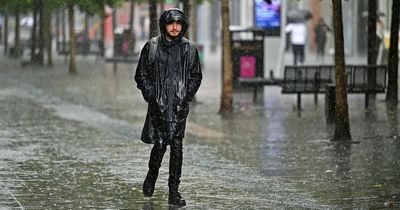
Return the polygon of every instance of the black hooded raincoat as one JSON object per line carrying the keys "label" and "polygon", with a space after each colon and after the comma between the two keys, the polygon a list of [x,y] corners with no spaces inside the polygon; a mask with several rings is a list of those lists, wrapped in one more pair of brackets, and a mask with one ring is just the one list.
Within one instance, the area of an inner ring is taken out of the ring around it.
{"label": "black hooded raincoat", "polygon": [[[161,34],[158,40],[158,45],[155,56],[154,62],[150,63],[149,54],[151,41],[148,41],[142,49],[135,75],[135,79],[137,86],[142,92],[143,97],[148,104],[148,109],[144,126],[141,137],[142,141],[149,144],[157,141],[160,143],[170,144],[171,140],[184,137],[186,119],[189,112],[189,107],[188,103],[193,97],[199,88],[202,78],[201,68],[197,48],[195,54],[194,61],[190,61],[189,57],[189,40],[182,38],[188,28],[188,21],[182,12],[177,9],[171,9],[163,12],[159,20],[159,25]],[[176,21],[182,24],[182,29],[179,37],[171,42],[166,40],[166,24]]]}

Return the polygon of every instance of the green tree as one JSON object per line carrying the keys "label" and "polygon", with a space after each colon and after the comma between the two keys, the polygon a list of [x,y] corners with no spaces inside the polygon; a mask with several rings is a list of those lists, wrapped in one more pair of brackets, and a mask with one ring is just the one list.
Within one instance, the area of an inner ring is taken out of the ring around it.
{"label": "green tree", "polygon": [[334,135],[333,140],[338,141],[351,140],[348,109],[347,94],[346,88],[347,84],[345,76],[345,65],[344,46],[343,31],[342,8],[342,0],[332,0],[333,8],[334,35],[335,45],[335,70],[336,92],[335,99],[336,103],[335,110],[335,131]]}
{"label": "green tree", "polygon": [[70,57],[69,62],[69,73],[74,74],[77,72],[76,59],[76,43],[74,27],[74,3],[72,2],[68,2],[67,8],[68,12],[68,16],[69,32],[69,53]]}
{"label": "green tree", "polygon": [[53,53],[52,48],[52,37],[53,39],[52,30],[52,24],[51,20],[53,19],[52,17],[53,9],[52,5],[49,3],[52,1],[45,1],[44,4],[44,21],[43,23],[45,28],[43,33],[46,41],[45,45],[47,50],[47,65],[51,67],[52,65],[53,67],[53,62],[52,58]]}
{"label": "green tree", "polygon": [[69,24],[70,49],[70,53],[69,72],[71,73],[75,73],[77,72],[76,61],[76,42],[74,28],[75,23],[74,22],[74,10],[75,6],[76,6],[83,11],[91,15],[98,14],[102,16],[104,16],[104,7],[106,4],[112,7],[115,7],[121,4],[122,0],[106,0],[102,1],[96,0],[65,0],[67,1],[63,1],[67,4]]}
{"label": "green tree", "polygon": [[19,26],[20,19],[20,15],[29,11],[30,1],[31,0],[17,0],[19,1],[11,0],[2,0],[0,4],[0,11],[6,12],[9,15],[14,15],[15,17],[15,36],[14,40],[13,53],[12,55],[16,57],[20,57],[21,53],[20,31],[20,24]]}
{"label": "green tree", "polygon": [[[61,0],[46,0],[48,1],[40,0],[26,0],[18,2],[23,4],[23,12],[32,11],[33,15],[33,25],[31,33],[31,62],[39,64],[43,64],[44,62],[43,57],[44,59],[44,49],[47,48],[48,56],[47,55],[48,61],[48,65],[52,65],[51,39],[51,12],[52,8],[58,7],[63,4]],[[38,54],[35,50],[39,49]],[[39,13],[39,22],[37,17]]]}
{"label": "green tree", "polygon": [[52,65],[53,67],[53,62],[52,57],[53,59],[52,42],[52,37],[53,39],[52,31],[52,27],[51,20],[53,19],[52,17],[53,15],[52,14],[57,5],[55,4],[50,4],[53,2],[49,1],[44,1],[44,15],[43,13],[44,20],[43,22],[44,26],[43,35],[46,41],[45,42],[47,43],[44,43],[47,50],[47,65],[51,67]]}
{"label": "green tree", "polygon": [[19,57],[20,55],[21,48],[20,43],[20,24],[19,26],[20,20],[20,8],[18,4],[21,3],[17,1],[15,6],[12,11],[13,11],[15,18],[15,32],[14,30],[15,36],[14,41],[14,45],[13,49],[14,49],[13,53],[11,53],[12,56]]}

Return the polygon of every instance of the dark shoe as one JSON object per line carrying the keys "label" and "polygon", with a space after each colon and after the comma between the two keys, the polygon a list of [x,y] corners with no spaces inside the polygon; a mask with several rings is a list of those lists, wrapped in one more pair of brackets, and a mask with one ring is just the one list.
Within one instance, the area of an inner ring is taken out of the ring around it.
{"label": "dark shoe", "polygon": [[179,192],[175,192],[177,193],[170,193],[169,195],[168,204],[178,206],[176,207],[181,207],[186,206],[186,203],[184,199],[182,199],[182,197]]}
{"label": "dark shoe", "polygon": [[151,197],[153,195],[155,187],[155,184],[157,177],[158,174],[157,173],[153,173],[149,171],[143,184],[143,193],[145,197]]}

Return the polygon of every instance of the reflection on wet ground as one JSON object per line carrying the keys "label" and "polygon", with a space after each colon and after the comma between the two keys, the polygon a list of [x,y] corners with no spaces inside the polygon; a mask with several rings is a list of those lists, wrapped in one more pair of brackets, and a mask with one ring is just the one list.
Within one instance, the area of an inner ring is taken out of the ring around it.
{"label": "reflection on wet ground", "polygon": [[[360,144],[337,144],[330,141],[333,127],[325,123],[322,94],[319,106],[315,108],[313,96],[304,96],[301,118],[293,107],[296,102],[295,96],[280,95],[280,88],[271,87],[266,89],[264,105],[252,104],[250,95],[236,95],[234,116],[218,116],[219,96],[212,71],[206,68],[204,85],[198,95],[198,104],[192,106],[184,148],[184,159],[182,192],[188,203],[187,209],[295,209],[303,208],[322,209],[374,209],[400,205],[400,152],[398,113],[387,111],[382,96],[378,96],[375,109],[367,111],[358,107],[363,107],[364,97],[359,95],[349,95],[349,104],[352,137]],[[167,204],[168,153],[164,160],[154,198],[144,199],[141,192],[141,185],[146,172],[148,157],[151,147],[142,143],[138,140],[146,109],[140,94],[134,86],[131,79],[134,68],[122,65],[117,72],[113,72],[111,65],[88,59],[80,60],[79,75],[69,76],[62,62],[53,69],[21,68],[18,63],[11,61],[3,62],[6,67],[0,75],[0,208],[52,209],[171,209]]]}

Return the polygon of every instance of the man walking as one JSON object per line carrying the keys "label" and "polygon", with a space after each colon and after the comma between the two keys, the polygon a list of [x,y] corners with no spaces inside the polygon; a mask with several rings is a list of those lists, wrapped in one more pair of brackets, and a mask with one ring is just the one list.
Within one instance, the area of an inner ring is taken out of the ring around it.
{"label": "man walking", "polygon": [[325,46],[327,37],[326,33],[331,31],[331,30],[322,17],[321,17],[318,22],[314,29],[315,35],[315,40],[317,47],[317,59],[318,61],[320,57],[321,58],[323,62],[324,59],[325,51]]}
{"label": "man walking", "polygon": [[143,185],[143,193],[145,197],[149,197],[153,196],[155,184],[164,154],[168,144],[170,147],[169,180],[168,178],[169,194],[168,203],[174,205],[181,207],[187,205],[178,191],[181,175],[183,150],[182,143],[184,136],[186,121],[187,116],[189,112],[189,102],[193,97],[201,84],[202,76],[198,52],[194,43],[188,40],[183,37],[188,28],[188,21],[183,12],[178,9],[174,8],[163,11],[159,20],[160,35],[153,38],[145,44],[141,52],[135,76],[136,83],[148,105],[147,115],[141,137],[141,141],[154,145],[151,151],[149,163],[149,170]]}
{"label": "man walking", "polygon": [[286,33],[290,33],[290,38],[293,50],[294,61],[294,65],[298,65],[297,64],[299,61],[302,66],[304,64],[305,58],[305,46],[307,39],[307,28],[305,23],[301,22],[297,23],[290,23],[285,27],[285,31]]}

